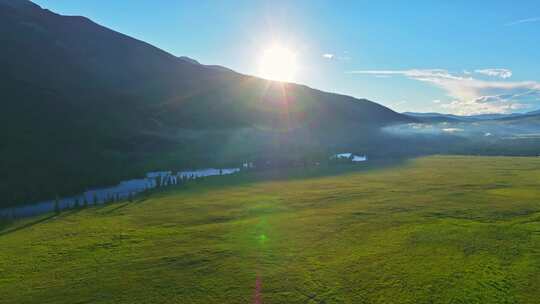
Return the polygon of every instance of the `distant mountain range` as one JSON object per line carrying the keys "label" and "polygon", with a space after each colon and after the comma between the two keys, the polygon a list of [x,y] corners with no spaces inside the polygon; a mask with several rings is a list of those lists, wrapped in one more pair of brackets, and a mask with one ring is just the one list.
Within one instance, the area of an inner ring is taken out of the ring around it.
{"label": "distant mountain range", "polygon": [[25,0],[0,0],[0,120],[0,171],[5,173],[0,182],[0,195],[7,204],[39,199],[78,191],[89,186],[115,182],[121,178],[152,169],[237,163],[243,159],[259,157],[269,153],[291,155],[358,146],[364,147],[375,138],[380,127],[417,120],[368,100],[324,92],[301,85],[289,83],[283,84],[241,74],[224,67],[203,65],[191,58],[175,56],[146,43],[101,26],[84,17],[59,15]]}
{"label": "distant mountain range", "polygon": [[530,118],[534,116],[540,116],[540,110],[523,113],[495,114],[484,114],[464,116],[449,114],[445,114],[433,112],[424,113],[412,112],[406,112],[401,113],[408,116],[419,120],[423,122],[470,122],[478,121],[495,120],[511,120],[526,119]]}

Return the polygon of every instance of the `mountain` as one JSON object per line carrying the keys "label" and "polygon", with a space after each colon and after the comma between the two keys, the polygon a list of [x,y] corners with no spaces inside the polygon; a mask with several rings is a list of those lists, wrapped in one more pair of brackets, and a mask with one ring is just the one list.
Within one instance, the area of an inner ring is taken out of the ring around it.
{"label": "mountain", "polygon": [[200,63],[196,60],[186,56],[182,56],[178,57],[179,59],[193,64],[200,65]]}
{"label": "mountain", "polygon": [[540,110],[534,110],[536,111],[531,111],[524,114],[531,115],[536,115],[540,114]]}
{"label": "mountain", "polygon": [[103,27],[82,16],[62,16],[24,0],[0,0],[0,107],[0,139],[0,171],[5,173],[0,181],[0,204],[4,205],[41,199],[76,192],[88,187],[111,183],[150,170],[239,164],[242,160],[279,155],[301,155],[358,147],[375,150],[384,146],[377,132],[383,126],[415,120],[370,101],[321,91],[297,84],[273,82],[235,72],[225,67],[204,65],[191,58],[175,56],[144,42]]}
{"label": "mountain", "polygon": [[[534,112],[524,113],[520,113],[498,114],[497,113],[491,114],[483,114],[462,116],[460,115],[447,114],[432,112],[423,113],[413,112],[405,112],[401,113],[410,117],[418,119],[423,122],[429,123],[448,122],[468,122],[481,121],[502,119],[515,118],[521,117],[521,116],[534,114]],[[540,113],[540,111],[536,112]]]}
{"label": "mountain", "polygon": [[500,122],[523,123],[540,122],[540,112],[536,111],[535,111],[524,113],[522,114],[509,116],[500,118],[491,121],[497,122]]}
{"label": "mountain", "polygon": [[424,113],[412,112],[406,112],[401,113],[412,118],[418,119],[419,121],[427,123],[451,122],[473,121],[474,119],[464,116],[460,116],[451,114],[447,114],[431,112]]}

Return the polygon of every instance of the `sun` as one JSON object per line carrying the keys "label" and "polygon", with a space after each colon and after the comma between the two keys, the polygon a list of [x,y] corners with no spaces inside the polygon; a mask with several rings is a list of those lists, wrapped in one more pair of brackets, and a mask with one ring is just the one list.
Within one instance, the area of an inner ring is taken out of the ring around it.
{"label": "sun", "polygon": [[282,46],[273,46],[262,53],[260,60],[260,75],[264,78],[276,81],[287,82],[293,81],[297,70],[297,57],[296,53]]}

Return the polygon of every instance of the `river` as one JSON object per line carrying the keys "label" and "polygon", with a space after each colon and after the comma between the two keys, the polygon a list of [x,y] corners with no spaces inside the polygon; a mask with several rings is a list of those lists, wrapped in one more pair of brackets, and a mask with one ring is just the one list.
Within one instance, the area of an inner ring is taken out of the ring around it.
{"label": "river", "polygon": [[[58,206],[60,210],[68,209],[73,207],[77,202],[81,207],[85,201],[89,205],[100,204],[113,199],[125,199],[130,196],[156,187],[158,182],[163,186],[175,185],[180,179],[197,178],[219,175],[227,175],[239,172],[240,168],[230,168],[222,169],[208,168],[199,170],[181,171],[173,174],[172,171],[148,172],[144,178],[133,179],[122,181],[117,186],[106,187],[88,190],[78,195],[58,199]],[[17,218],[28,217],[46,213],[54,212],[56,199],[26,204],[18,206],[0,209],[0,217]]]}

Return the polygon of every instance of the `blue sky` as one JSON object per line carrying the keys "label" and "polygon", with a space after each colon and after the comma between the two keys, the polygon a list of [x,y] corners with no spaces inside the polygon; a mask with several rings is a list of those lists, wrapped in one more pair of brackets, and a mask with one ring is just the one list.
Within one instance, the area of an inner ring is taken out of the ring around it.
{"label": "blue sky", "polygon": [[298,69],[294,81],[320,89],[374,100],[398,111],[439,112],[466,114],[501,112],[524,112],[540,108],[540,1],[457,0],[453,1],[240,1],[181,1],[171,0],[153,1],[131,0],[36,0],[37,4],[62,14],[86,16],[103,25],[155,45],[178,56],[189,56],[205,64],[219,64],[247,74],[260,75],[258,63],[265,49],[277,43],[297,53]]}

